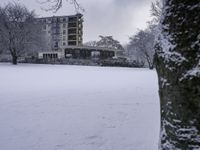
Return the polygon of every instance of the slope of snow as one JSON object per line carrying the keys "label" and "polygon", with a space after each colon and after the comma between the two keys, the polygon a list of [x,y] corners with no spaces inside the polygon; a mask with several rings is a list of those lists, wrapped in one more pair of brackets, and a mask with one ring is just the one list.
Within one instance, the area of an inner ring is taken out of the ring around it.
{"label": "slope of snow", "polygon": [[46,65],[30,65],[21,64],[17,66],[6,64],[0,64],[0,149],[3,150],[154,150],[158,149],[159,127],[159,106],[157,80],[156,72],[145,69],[87,67],[78,66]]}

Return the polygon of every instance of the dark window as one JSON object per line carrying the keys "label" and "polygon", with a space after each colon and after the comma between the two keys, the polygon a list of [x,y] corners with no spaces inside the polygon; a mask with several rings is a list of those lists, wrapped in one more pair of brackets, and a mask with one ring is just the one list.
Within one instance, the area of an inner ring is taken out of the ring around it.
{"label": "dark window", "polygon": [[77,17],[69,17],[69,22],[73,22],[77,21]]}
{"label": "dark window", "polygon": [[58,42],[55,42],[55,43],[54,47],[58,47]]}
{"label": "dark window", "polygon": [[77,30],[78,29],[72,29],[74,28],[68,30],[68,34],[76,34]]}
{"label": "dark window", "polygon": [[68,28],[72,28],[77,27],[77,23],[68,23]]}
{"label": "dark window", "polygon": [[76,45],[76,41],[71,41],[67,43],[69,44],[67,45]]}
{"label": "dark window", "polygon": [[68,38],[68,40],[76,40],[76,35],[69,35]]}

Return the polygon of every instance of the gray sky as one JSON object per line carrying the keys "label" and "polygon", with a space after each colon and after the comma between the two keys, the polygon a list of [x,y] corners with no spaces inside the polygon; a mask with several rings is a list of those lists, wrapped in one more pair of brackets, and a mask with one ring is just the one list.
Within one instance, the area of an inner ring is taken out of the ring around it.
{"label": "gray sky", "polygon": [[[82,14],[84,14],[84,42],[93,40],[97,40],[99,35],[112,35],[115,39],[119,40],[123,44],[128,43],[128,38],[136,32],[138,28],[143,30],[146,26],[146,22],[151,19],[150,16],[150,5],[153,0],[78,0],[86,11]],[[74,7],[68,3],[64,1],[63,7],[56,13],[50,12],[46,12],[41,9],[41,5],[36,1],[43,1],[41,0],[1,0],[0,4],[4,4],[10,1],[18,1],[26,6],[30,9],[35,11],[40,17],[44,16],[61,15],[70,15],[75,13]],[[42,5],[43,7],[47,7],[49,5]]]}

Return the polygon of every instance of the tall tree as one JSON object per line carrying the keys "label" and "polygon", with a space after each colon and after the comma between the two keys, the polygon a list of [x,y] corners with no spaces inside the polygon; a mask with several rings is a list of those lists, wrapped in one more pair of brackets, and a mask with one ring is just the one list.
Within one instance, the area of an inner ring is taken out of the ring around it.
{"label": "tall tree", "polygon": [[159,82],[159,89],[161,108],[161,141],[160,150],[195,150],[200,149],[200,14],[199,16],[200,8],[200,2],[197,0],[184,0],[180,1],[174,0],[163,0],[163,9],[159,29],[159,33],[155,47],[156,51],[155,59]]}
{"label": "tall tree", "polygon": [[1,24],[0,25],[0,46],[5,50],[9,51],[12,57],[12,62],[13,64],[17,64],[17,60],[20,56],[24,56],[26,54],[27,50],[30,50],[32,46],[39,46],[41,42],[41,30],[40,26],[35,19],[35,15],[34,12],[31,12],[25,7],[16,3],[10,3],[6,5],[4,6],[6,7],[0,7],[0,20]]}

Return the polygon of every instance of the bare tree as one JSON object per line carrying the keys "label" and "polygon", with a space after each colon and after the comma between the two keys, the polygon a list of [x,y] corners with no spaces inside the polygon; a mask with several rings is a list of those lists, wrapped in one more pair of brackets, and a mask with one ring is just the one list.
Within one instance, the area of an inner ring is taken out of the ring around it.
{"label": "bare tree", "polygon": [[[63,0],[37,0],[40,4],[44,5],[49,4],[51,5],[49,5],[45,8],[42,8],[47,11],[52,11],[56,12],[61,8],[63,4]],[[65,0],[68,2],[73,5],[75,9],[77,12],[81,11],[85,11],[84,9],[77,0]]]}
{"label": "bare tree", "polygon": [[90,41],[83,44],[86,46],[91,46],[96,47],[97,45],[97,41]]}
{"label": "bare tree", "polygon": [[121,45],[119,41],[115,40],[112,36],[104,36],[100,35],[99,37],[100,39],[101,40],[97,41],[96,45],[99,47],[103,47],[110,48],[118,50],[124,50],[123,46]]}
{"label": "bare tree", "polygon": [[155,68],[154,67],[153,59],[155,51],[154,50],[154,43],[155,35],[153,31],[149,28],[150,29],[143,30],[139,30],[137,34],[131,37],[130,36],[130,41],[128,45],[128,54],[130,58],[132,55],[136,58],[135,59],[143,61],[147,63],[149,68],[151,69]]}
{"label": "bare tree", "polygon": [[35,19],[35,15],[33,11],[31,12],[25,7],[16,3],[9,3],[4,7],[0,7],[0,23],[1,21],[0,28],[0,34],[1,44],[0,42],[1,48],[2,46],[4,50],[9,51],[12,57],[12,62],[13,64],[17,64],[17,60],[20,56],[24,56],[31,47],[41,43],[41,29],[39,25]]}
{"label": "bare tree", "polygon": [[89,46],[100,47],[109,48],[117,50],[123,50],[124,52],[124,48],[120,43],[120,42],[112,38],[114,37],[110,36],[103,36],[101,35],[99,36],[100,40],[96,41],[90,41],[85,43],[84,45]]}

